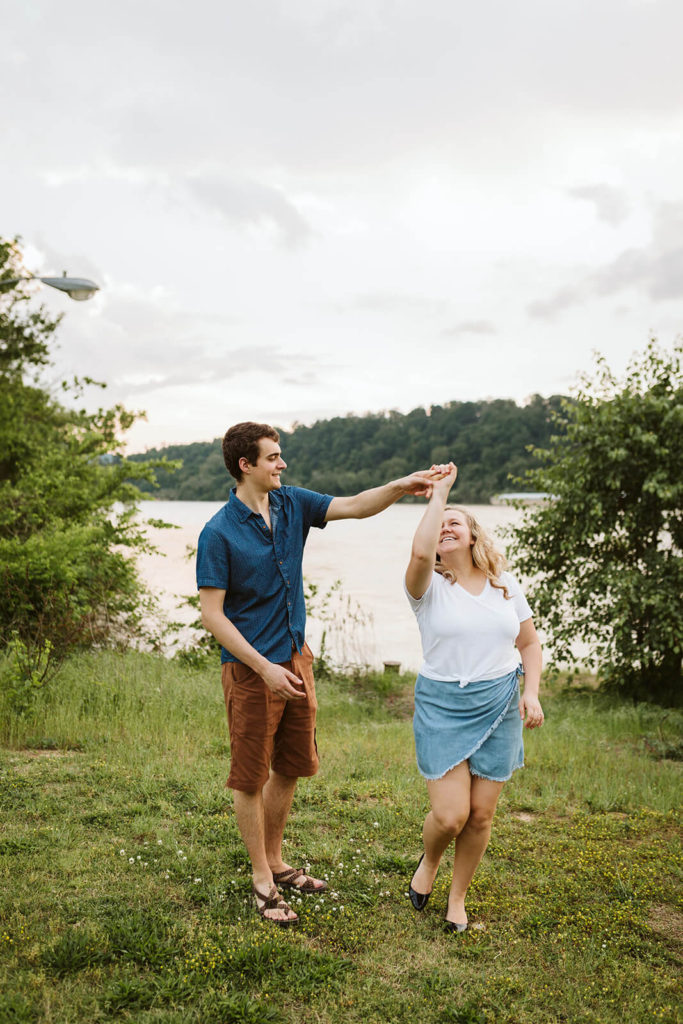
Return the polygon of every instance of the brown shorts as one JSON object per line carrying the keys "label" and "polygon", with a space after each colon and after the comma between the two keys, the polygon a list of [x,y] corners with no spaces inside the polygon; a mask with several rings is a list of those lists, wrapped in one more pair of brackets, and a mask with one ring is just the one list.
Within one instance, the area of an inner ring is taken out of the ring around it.
{"label": "brown shorts", "polygon": [[303,681],[307,700],[287,701],[273,694],[261,678],[252,669],[240,662],[225,662],[222,667],[222,681],[228,720],[231,750],[231,763],[227,787],[246,792],[259,791],[268,779],[271,768],[279,774],[290,777],[308,777],[316,774],[319,766],[315,732],[317,703],[312,668],[313,656],[308,645],[304,644],[301,655],[294,649],[291,661],[280,663]]}

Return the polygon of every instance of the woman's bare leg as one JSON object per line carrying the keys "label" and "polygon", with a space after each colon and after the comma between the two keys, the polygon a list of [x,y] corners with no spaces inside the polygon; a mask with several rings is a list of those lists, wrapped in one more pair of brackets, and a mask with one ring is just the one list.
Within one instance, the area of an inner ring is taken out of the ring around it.
{"label": "woman's bare leg", "polygon": [[417,893],[425,894],[431,891],[442,855],[452,840],[461,832],[470,814],[470,796],[471,778],[467,762],[461,762],[439,780],[427,780],[427,786],[431,807],[423,825],[424,856],[412,879],[412,887]]}
{"label": "woman's bare leg", "polygon": [[504,783],[491,781],[477,776],[472,776],[471,780],[469,816],[456,841],[452,882],[449,894],[447,920],[457,923],[466,923],[465,899],[468,888],[487,847],[491,832],[492,823],[498,799]]}

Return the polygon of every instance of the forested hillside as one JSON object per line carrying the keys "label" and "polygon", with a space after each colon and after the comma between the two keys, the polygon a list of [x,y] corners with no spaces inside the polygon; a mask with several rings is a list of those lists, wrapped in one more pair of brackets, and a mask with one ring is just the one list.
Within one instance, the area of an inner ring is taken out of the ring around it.
{"label": "forested hillside", "polygon": [[[524,407],[505,399],[474,402],[453,402],[427,409],[417,408],[405,415],[394,411],[360,416],[349,415],[316,422],[311,426],[298,425],[290,432],[280,430],[283,455],[288,465],[282,481],[332,494],[348,495],[437,462],[452,460],[460,467],[455,495],[461,502],[487,502],[494,493],[511,489],[510,477],[519,475],[533,463],[527,446],[545,447],[555,427],[551,425],[551,411],[560,409],[561,396],[546,398],[536,395]],[[159,498],[185,500],[224,500],[233,484],[223,464],[220,439],[210,442],[178,445],[131,456],[131,460],[140,461],[162,457],[182,460],[182,468],[173,474],[157,471],[160,487],[155,493]],[[151,487],[143,482],[141,489],[149,491]]]}

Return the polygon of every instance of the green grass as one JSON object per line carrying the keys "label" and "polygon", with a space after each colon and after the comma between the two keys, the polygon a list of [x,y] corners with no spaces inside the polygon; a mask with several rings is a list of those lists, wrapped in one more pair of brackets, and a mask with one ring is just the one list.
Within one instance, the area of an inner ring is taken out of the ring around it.
{"label": "green grass", "polygon": [[588,691],[556,691],[545,698],[546,726],[527,737],[527,765],[504,789],[490,846],[467,901],[472,927],[466,935],[446,935],[441,926],[450,876],[444,862],[428,910],[416,916],[405,896],[418,853],[427,794],[414,766],[408,679],[373,676],[321,681],[318,738],[322,762],[319,777],[300,783],[287,836],[287,858],[294,864],[309,862],[330,881],[328,893],[294,902],[302,923],[296,931],[279,931],[259,920],[249,901],[249,869],[224,785],[227,770],[227,733],[217,666],[192,670],[153,656],[101,653],[70,661],[23,719],[0,715],[0,1022],[177,1024],[243,1022],[508,1024],[678,1021],[680,1004],[677,986],[683,928],[679,818],[681,714],[649,706],[620,704]]}

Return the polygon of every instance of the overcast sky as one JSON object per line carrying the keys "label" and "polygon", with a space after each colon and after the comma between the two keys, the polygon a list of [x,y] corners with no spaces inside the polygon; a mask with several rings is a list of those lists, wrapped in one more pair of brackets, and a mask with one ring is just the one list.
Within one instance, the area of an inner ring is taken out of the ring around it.
{"label": "overcast sky", "polygon": [[60,331],[59,370],[102,378],[110,387],[97,401],[148,411],[129,436],[131,452],[162,444],[212,439],[241,418],[265,420],[284,427],[337,415],[475,399],[566,392],[598,349],[618,372],[653,332],[669,348],[683,328],[683,4],[678,0],[309,0],[118,0],[104,5],[83,0],[4,0],[2,19],[0,233],[22,236],[29,270],[91,277],[102,286],[95,300],[78,304],[46,288],[40,294],[51,310],[67,313]]}

